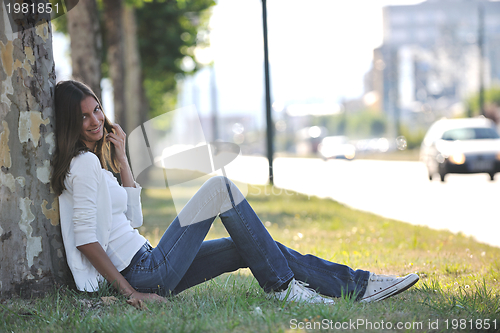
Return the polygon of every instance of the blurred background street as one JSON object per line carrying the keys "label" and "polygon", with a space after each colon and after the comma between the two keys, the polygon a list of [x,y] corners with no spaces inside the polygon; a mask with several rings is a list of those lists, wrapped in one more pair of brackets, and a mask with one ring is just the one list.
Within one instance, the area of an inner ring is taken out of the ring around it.
{"label": "blurred background street", "polygon": [[[350,161],[334,160],[324,161],[312,158],[276,158],[275,163],[275,183],[279,188],[292,190],[308,195],[329,198],[357,209],[417,225],[422,225],[437,229],[445,229],[475,237],[478,241],[500,247],[500,226],[498,222],[499,210],[497,203],[500,184],[498,178],[491,182],[486,174],[470,175],[450,175],[445,184],[437,180],[429,182],[425,167],[421,162],[360,160]],[[265,184],[268,176],[266,158],[244,157],[236,160],[225,168],[227,173],[237,180],[254,184]]]}

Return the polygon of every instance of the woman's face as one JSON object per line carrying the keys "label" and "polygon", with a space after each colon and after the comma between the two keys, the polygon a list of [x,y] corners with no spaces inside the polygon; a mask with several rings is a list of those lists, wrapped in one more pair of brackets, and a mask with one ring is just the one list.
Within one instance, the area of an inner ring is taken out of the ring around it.
{"label": "woman's face", "polygon": [[89,149],[93,150],[97,142],[103,137],[104,115],[99,105],[95,99],[91,96],[87,96],[86,98],[81,101],[81,107],[83,118],[83,123],[81,137],[82,135],[82,140]]}

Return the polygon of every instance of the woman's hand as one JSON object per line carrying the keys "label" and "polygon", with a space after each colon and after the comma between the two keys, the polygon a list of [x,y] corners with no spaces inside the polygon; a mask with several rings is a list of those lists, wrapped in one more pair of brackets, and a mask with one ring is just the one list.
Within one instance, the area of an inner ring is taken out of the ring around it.
{"label": "woman's hand", "polygon": [[167,301],[165,298],[153,293],[145,293],[135,292],[131,294],[129,299],[127,300],[127,304],[134,306],[137,309],[143,310],[147,310],[148,309],[145,303],[150,301],[154,302],[167,303]]}
{"label": "woman's hand", "polygon": [[117,124],[110,124],[115,132],[111,132],[106,135],[106,140],[110,142],[114,145],[117,159],[122,164],[127,162],[126,149],[126,135],[122,128]]}
{"label": "woman's hand", "polygon": [[136,187],[134,180],[127,157],[126,152],[126,135],[122,128],[117,124],[110,125],[113,127],[114,133],[108,133],[106,136],[106,140],[110,142],[114,145],[117,159],[120,164],[120,174],[123,187]]}

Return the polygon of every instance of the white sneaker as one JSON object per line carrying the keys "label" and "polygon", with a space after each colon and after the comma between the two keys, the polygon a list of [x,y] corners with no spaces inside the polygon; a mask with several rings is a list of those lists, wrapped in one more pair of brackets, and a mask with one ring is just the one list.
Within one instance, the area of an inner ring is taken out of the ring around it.
{"label": "white sneaker", "polygon": [[369,278],[367,287],[365,293],[359,302],[373,302],[382,300],[400,293],[406,290],[415,284],[419,279],[418,275],[413,273],[402,277],[387,276],[383,275],[378,275],[371,273]]}
{"label": "white sneaker", "polygon": [[287,289],[279,292],[273,292],[268,294],[268,298],[273,298],[281,301],[285,300],[291,302],[321,303],[326,304],[334,304],[334,300],[323,297],[311,288],[307,288],[308,284],[300,281],[298,281],[293,278],[290,282]]}

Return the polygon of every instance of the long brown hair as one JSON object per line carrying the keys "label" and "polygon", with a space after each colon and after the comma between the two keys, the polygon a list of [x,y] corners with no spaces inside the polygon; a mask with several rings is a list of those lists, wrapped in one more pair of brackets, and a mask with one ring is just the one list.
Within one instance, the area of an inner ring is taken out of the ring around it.
{"label": "long brown hair", "polygon": [[[83,123],[83,117],[81,107],[81,101],[89,96],[94,98],[102,110],[102,106],[99,100],[93,91],[86,85],[80,82],[71,80],[57,82],[55,90],[55,116],[56,124],[55,128],[56,144],[55,152],[52,161],[52,168],[51,185],[56,195],[60,195],[65,189],[64,181],[69,171],[71,160],[79,154],[90,150],[84,143],[81,138],[81,134]],[[108,165],[114,172],[119,173],[119,163],[116,158],[114,147],[104,139],[107,133],[113,132],[111,123],[104,114],[104,133],[103,138],[96,143],[93,153],[97,155],[103,168],[108,169]]]}

